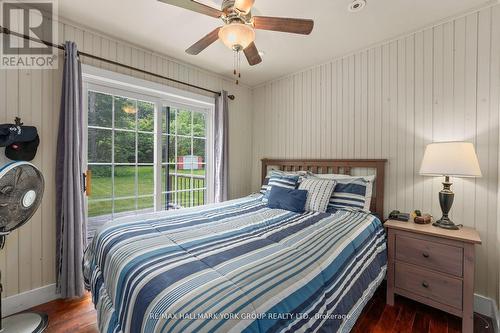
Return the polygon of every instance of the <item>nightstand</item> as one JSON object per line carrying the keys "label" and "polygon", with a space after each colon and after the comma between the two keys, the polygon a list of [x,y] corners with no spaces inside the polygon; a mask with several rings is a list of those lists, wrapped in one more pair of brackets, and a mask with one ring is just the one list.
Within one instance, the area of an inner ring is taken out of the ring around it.
{"label": "nightstand", "polygon": [[474,282],[475,244],[482,244],[479,235],[475,229],[465,227],[458,230],[448,230],[436,227],[429,224],[421,225],[410,222],[404,222],[389,220],[383,224],[387,231],[388,239],[387,304],[394,305],[394,295],[398,294],[417,301],[442,310],[462,318],[462,333],[473,333],[473,300]]}

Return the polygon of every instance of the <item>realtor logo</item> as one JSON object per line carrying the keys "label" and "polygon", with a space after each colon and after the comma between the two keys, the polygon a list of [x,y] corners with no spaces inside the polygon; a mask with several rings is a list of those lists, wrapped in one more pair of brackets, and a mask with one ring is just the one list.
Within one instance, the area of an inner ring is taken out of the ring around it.
{"label": "realtor logo", "polygon": [[[45,44],[57,43],[57,27],[56,16],[57,5],[55,0],[46,0],[42,1],[32,0],[0,0],[1,25],[4,32],[1,36],[0,67],[4,69],[10,68],[21,69],[52,69],[57,68],[57,49]],[[24,38],[20,36],[26,36],[30,38]],[[44,43],[37,41],[44,41]]]}

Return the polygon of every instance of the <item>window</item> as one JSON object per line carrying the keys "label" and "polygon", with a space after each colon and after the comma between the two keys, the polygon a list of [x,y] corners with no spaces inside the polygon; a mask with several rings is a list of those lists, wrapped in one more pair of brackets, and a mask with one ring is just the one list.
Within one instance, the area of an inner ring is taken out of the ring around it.
{"label": "window", "polygon": [[155,104],[150,102],[97,92],[89,90],[87,94],[88,98],[88,168],[92,173],[91,189],[88,204],[88,214],[90,218],[102,216],[111,216],[124,212],[154,210],[154,139]]}
{"label": "window", "polygon": [[162,172],[162,203],[165,209],[188,207],[203,205],[206,201],[206,146],[207,142],[206,133],[206,117],[204,113],[171,107],[165,107],[162,111],[162,147],[163,151]]}
{"label": "window", "polygon": [[[212,127],[213,102],[202,97],[159,85],[121,75],[84,66],[85,106],[87,113],[87,164],[91,174],[91,184],[88,198],[89,234],[105,222],[118,217],[158,210],[178,209],[202,205],[211,201],[210,190],[211,155]],[[183,94],[187,94],[189,98],[182,98]],[[200,102],[192,97],[200,97]],[[116,79],[111,81],[110,76]]]}

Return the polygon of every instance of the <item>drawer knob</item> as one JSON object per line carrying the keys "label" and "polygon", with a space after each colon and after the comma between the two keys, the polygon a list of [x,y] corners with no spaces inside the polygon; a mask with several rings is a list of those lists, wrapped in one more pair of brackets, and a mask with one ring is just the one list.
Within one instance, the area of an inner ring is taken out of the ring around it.
{"label": "drawer knob", "polygon": [[428,283],[424,281],[423,283],[422,281],[422,285],[424,288],[428,288],[429,286],[429,284]]}
{"label": "drawer knob", "polygon": [[425,252],[423,253],[422,254],[424,258],[428,258],[429,256],[429,254]]}

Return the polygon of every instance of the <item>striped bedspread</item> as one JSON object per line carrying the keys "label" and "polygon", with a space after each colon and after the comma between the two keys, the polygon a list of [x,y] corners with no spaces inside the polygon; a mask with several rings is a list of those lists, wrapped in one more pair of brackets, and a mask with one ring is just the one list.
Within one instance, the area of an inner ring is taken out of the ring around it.
{"label": "striped bedspread", "polygon": [[269,209],[260,197],[250,196],[220,204],[117,220],[104,225],[86,251],[84,267],[86,279],[98,311],[98,321],[101,332],[325,332],[349,332],[362,309],[384,277],[386,269],[386,252],[385,233],[379,220],[363,212],[310,213],[298,214],[283,210]]}

